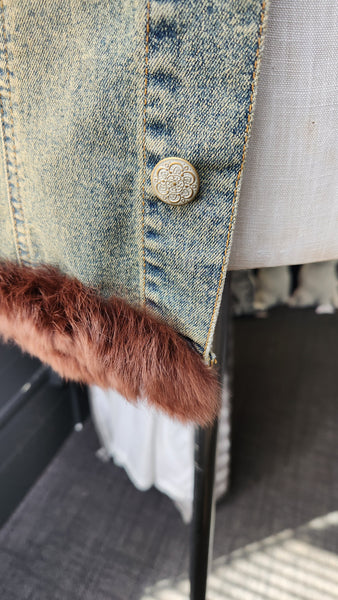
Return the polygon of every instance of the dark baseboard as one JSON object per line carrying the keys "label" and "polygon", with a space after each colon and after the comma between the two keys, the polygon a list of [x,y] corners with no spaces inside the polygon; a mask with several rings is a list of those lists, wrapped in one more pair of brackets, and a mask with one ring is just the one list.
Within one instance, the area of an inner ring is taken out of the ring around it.
{"label": "dark baseboard", "polygon": [[48,369],[29,357],[21,354],[19,350],[12,348],[8,351],[1,346],[0,357],[0,369],[2,380],[0,395],[0,527],[12,513],[52,459],[75,426],[79,429],[79,420],[84,421],[88,415],[88,402],[86,389],[74,384],[66,384]]}

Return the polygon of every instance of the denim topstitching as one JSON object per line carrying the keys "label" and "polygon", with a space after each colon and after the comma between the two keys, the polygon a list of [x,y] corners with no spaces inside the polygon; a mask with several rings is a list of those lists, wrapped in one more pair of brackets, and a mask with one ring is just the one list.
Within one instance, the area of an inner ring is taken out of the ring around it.
{"label": "denim topstitching", "polygon": [[147,0],[146,9],[146,24],[145,47],[144,85],[144,102],[143,125],[143,160],[144,164],[143,166],[144,170],[142,188],[142,244],[143,276],[141,303],[145,305],[146,301],[146,294],[145,290],[146,284],[146,271],[145,248],[144,220],[145,208],[145,193],[146,171],[146,117],[147,99],[148,77],[149,40],[150,24],[150,0]]}
{"label": "denim topstitching", "polygon": [[[17,153],[15,141],[13,108],[10,79],[9,62],[9,58],[7,45],[8,41],[6,32],[3,0],[0,0],[0,5],[2,20],[2,27],[4,47],[3,51],[5,60],[6,79],[9,104],[9,113],[10,121],[9,125],[10,131],[10,138],[13,147],[14,167],[14,171],[16,182],[16,198],[13,194],[11,188],[11,164],[8,145],[6,142],[6,131],[5,112],[3,98],[0,93],[1,116],[2,120],[3,140],[6,161],[7,183],[8,194],[16,251],[19,264],[30,264],[30,260],[27,242],[27,233],[25,227],[25,223],[22,203],[19,186],[19,182]],[[19,224],[21,221],[23,232],[19,233]]]}
{"label": "denim topstitching", "polygon": [[17,233],[11,202],[11,192],[9,182],[10,178],[8,148],[6,142],[5,117],[2,98],[1,89],[0,90],[0,105],[1,123],[3,143],[5,158],[5,163],[7,175],[7,191],[9,200],[11,220],[12,224],[12,228],[14,233],[14,241],[15,245],[16,253],[19,263],[21,263],[21,259],[20,255],[18,238]]}

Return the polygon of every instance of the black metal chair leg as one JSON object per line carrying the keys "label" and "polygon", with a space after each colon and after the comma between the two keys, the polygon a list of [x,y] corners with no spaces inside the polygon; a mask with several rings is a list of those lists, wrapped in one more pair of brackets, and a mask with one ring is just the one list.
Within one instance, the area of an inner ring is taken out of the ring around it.
{"label": "black metal chair leg", "polygon": [[70,392],[71,408],[73,417],[74,425],[74,430],[78,432],[82,431],[83,427],[83,417],[81,411],[81,403],[80,405],[81,397],[81,390],[80,385],[74,382],[70,382],[69,385]]}
{"label": "black metal chair leg", "polygon": [[195,434],[195,474],[193,518],[191,544],[190,569],[190,596],[191,600],[205,600],[209,560],[211,527],[212,521],[214,476],[217,433],[217,422],[213,427],[208,429],[197,428]]}
{"label": "black metal chair leg", "polygon": [[[208,569],[211,562],[211,553],[212,547],[215,503],[213,497],[218,422],[209,429],[195,428],[195,471],[193,513],[191,536],[190,571],[190,600],[205,600],[206,596]],[[214,338],[214,352],[217,358],[219,378],[222,386],[227,359],[228,349],[228,334],[230,326],[230,277],[228,273],[224,289],[220,311]]]}

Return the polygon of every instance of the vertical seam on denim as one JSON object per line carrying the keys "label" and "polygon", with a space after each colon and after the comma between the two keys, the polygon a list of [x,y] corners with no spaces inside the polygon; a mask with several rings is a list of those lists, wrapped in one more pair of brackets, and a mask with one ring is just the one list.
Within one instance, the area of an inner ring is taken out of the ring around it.
{"label": "vertical seam on denim", "polygon": [[238,187],[241,177],[244,165],[249,132],[252,114],[255,86],[256,75],[260,52],[263,29],[263,24],[266,5],[266,1],[263,0],[261,7],[259,33],[257,42],[257,46],[252,76],[251,87],[250,102],[246,128],[244,136],[244,142],[241,163],[239,171],[237,175],[233,197],[231,213],[227,237],[226,246],[223,257],[220,277],[219,279],[213,311],[204,348],[204,358],[206,358],[207,350],[217,308],[220,291],[221,289],[226,262],[230,239],[231,232]]}
{"label": "vertical seam on denim", "polygon": [[[3,143],[4,150],[5,156],[7,179],[7,192],[9,201],[10,211],[12,226],[14,234],[14,239],[17,257],[20,264],[21,262],[21,258],[20,254],[19,243],[13,211],[12,202],[12,197],[10,187],[9,155],[8,151],[8,147],[6,143],[6,133],[5,118],[5,114],[2,95],[0,90],[0,104],[1,120]],[[3,0],[0,0],[0,6],[2,14],[2,26],[4,41],[4,49],[5,61],[7,60],[6,35],[4,19],[4,9]],[[6,68],[6,74],[8,78],[7,72]]]}
{"label": "vertical seam on denim", "polygon": [[[19,182],[17,154],[14,131],[14,119],[10,80],[9,61],[9,57],[7,45],[7,36],[5,24],[4,5],[3,0],[0,0],[0,6],[2,17],[2,25],[4,45],[5,66],[8,91],[10,123],[10,138],[13,146],[14,166],[14,170],[16,182],[17,198],[14,197],[10,189],[10,181],[9,154],[5,139],[6,135],[5,126],[5,113],[3,103],[3,101],[1,106],[2,124],[6,157],[7,164],[6,168],[7,174],[7,186],[11,212],[12,222],[15,239],[16,249],[18,260],[20,264],[23,262],[23,253],[18,234],[17,217],[15,213],[18,212],[24,228],[25,224],[22,203],[19,187]],[[27,242],[27,238],[26,241],[26,252],[28,255]]]}
{"label": "vertical seam on denim", "polygon": [[8,150],[6,142],[5,116],[1,91],[0,92],[0,106],[1,120],[2,138],[4,150],[6,167],[7,178],[7,192],[9,200],[11,221],[14,234],[14,240],[17,258],[19,263],[21,263],[21,258],[19,248],[19,243],[15,223],[11,202],[11,194],[9,181],[10,181],[9,163],[9,159]]}
{"label": "vertical seam on denim", "polygon": [[143,118],[143,166],[144,172],[143,172],[142,195],[142,249],[143,271],[142,301],[145,305],[146,297],[146,272],[145,249],[145,195],[146,173],[146,114],[147,102],[148,80],[148,68],[149,46],[150,18],[150,0],[147,0],[146,9],[146,24],[145,47],[144,80],[144,95]]}

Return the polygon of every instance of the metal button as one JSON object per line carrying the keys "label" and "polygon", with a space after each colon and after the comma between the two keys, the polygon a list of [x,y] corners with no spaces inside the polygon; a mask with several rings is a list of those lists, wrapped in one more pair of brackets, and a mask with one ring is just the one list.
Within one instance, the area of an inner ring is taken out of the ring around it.
{"label": "metal button", "polygon": [[160,160],[152,171],[151,178],[152,189],[157,197],[164,202],[173,205],[184,205],[191,201],[196,197],[199,187],[199,178],[196,170],[189,162],[184,159],[176,157],[170,157]]}

